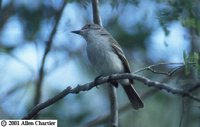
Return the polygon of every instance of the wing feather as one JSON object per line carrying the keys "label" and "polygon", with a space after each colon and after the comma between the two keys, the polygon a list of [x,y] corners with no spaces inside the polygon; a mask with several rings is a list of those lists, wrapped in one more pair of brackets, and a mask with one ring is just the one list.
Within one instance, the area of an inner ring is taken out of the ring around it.
{"label": "wing feather", "polygon": [[[109,41],[112,42],[112,45],[111,45],[113,49],[113,50],[117,55],[122,62],[124,67],[124,72],[131,73],[129,64],[124,54],[123,50],[122,50],[120,45],[119,45],[115,39],[111,38],[112,40]],[[133,80],[130,80],[131,83],[133,83]]]}

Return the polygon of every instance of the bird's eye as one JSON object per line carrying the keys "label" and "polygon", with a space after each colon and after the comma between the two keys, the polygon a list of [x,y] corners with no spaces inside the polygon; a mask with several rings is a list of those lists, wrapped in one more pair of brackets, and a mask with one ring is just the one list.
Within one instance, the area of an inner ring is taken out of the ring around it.
{"label": "bird's eye", "polygon": [[91,26],[91,24],[88,24],[88,28],[92,27]]}
{"label": "bird's eye", "polygon": [[82,29],[83,30],[90,28],[91,28],[91,24],[89,24],[85,25]]}

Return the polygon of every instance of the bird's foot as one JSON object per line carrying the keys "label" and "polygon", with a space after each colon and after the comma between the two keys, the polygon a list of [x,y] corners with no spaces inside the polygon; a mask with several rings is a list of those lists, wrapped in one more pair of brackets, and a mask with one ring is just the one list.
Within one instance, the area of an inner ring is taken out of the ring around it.
{"label": "bird's foot", "polygon": [[[94,81],[95,83],[95,85],[98,81],[103,75],[100,75],[96,77]],[[95,87],[98,88],[98,86]]]}
{"label": "bird's foot", "polygon": [[108,81],[109,82],[115,87],[117,88],[119,85],[117,81],[112,79],[111,76],[109,76]]}

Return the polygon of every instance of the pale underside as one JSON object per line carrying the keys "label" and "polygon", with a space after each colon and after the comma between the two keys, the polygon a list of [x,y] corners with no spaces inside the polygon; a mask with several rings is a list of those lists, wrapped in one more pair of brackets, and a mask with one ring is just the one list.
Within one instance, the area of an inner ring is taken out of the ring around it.
{"label": "pale underside", "polygon": [[[116,73],[121,73],[125,72],[124,66],[121,59],[119,57],[114,51],[113,48],[110,43],[106,42],[109,40],[99,40],[94,43],[90,42],[87,45],[87,51],[88,57],[90,61],[93,68],[97,71],[99,75],[105,75],[103,76],[110,75]],[[122,84],[127,84],[128,80],[124,80],[119,82]],[[101,42],[104,41],[103,43]]]}

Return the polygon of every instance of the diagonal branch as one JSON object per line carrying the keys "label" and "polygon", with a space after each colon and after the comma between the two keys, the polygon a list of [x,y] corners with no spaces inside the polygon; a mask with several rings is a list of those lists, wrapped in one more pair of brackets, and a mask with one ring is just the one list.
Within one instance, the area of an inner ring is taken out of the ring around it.
{"label": "diagonal branch", "polygon": [[192,92],[200,88],[200,82],[197,82],[197,83],[192,86],[192,87],[187,90],[188,92]]}
{"label": "diagonal branch", "polygon": [[200,98],[198,98],[192,95],[188,92],[184,90],[172,88],[167,85],[168,84],[157,82],[158,81],[153,81],[145,77],[134,74],[128,73],[124,73],[122,74],[114,74],[110,76],[108,76],[102,77],[92,82],[84,84],[85,85],[78,85],[78,86],[74,88],[68,87],[60,93],[52,98],[40,104],[39,104],[32,109],[23,119],[30,119],[34,117],[38,112],[47,107],[53,104],[61,99],[71,93],[72,94],[77,94],[82,91],[87,91],[97,86],[101,85],[105,83],[107,83],[111,80],[129,79],[133,79],[139,81],[148,86],[154,87],[160,89],[158,90],[162,90],[162,89],[173,94],[176,94],[185,97],[187,97],[198,102],[200,102]]}
{"label": "diagonal branch", "polygon": [[34,105],[36,105],[40,102],[41,94],[41,89],[44,78],[44,68],[47,56],[51,48],[54,36],[57,30],[58,25],[61,18],[61,16],[63,12],[65,6],[67,2],[67,0],[64,0],[64,1],[60,9],[61,10],[58,10],[56,15],[55,16],[55,23],[52,31],[49,38],[46,43],[46,47],[43,55],[41,65],[39,71],[39,77],[36,83],[36,90],[34,102]]}

